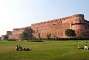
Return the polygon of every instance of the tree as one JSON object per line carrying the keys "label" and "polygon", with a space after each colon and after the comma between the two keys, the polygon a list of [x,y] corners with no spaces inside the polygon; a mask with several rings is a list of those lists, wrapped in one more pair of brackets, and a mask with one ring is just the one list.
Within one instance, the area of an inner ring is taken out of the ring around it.
{"label": "tree", "polygon": [[47,39],[50,39],[51,38],[51,34],[47,34]]}
{"label": "tree", "polygon": [[75,30],[70,29],[66,29],[65,31],[65,35],[69,37],[75,37],[76,35]]}
{"label": "tree", "polygon": [[32,31],[31,27],[27,27],[26,29],[25,27],[23,34],[22,32],[21,37],[23,40],[27,40],[32,39],[32,35],[33,37],[32,32]]}
{"label": "tree", "polygon": [[40,38],[40,33],[38,33],[38,37],[40,40],[41,36]]}

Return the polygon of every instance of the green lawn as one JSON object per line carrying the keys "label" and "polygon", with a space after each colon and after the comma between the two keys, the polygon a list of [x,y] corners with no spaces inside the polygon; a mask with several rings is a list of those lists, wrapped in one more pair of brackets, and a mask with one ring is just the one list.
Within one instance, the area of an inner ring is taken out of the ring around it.
{"label": "green lawn", "polygon": [[[37,42],[31,42],[23,41],[19,42],[23,47],[31,47],[32,49],[32,51],[17,51],[15,50],[16,44],[17,44],[19,43],[15,41],[0,41],[0,60],[89,60],[89,51],[87,50],[85,51],[77,48],[78,44],[79,45],[81,46],[84,45],[84,40],[83,42],[81,41],[51,41]],[[89,45],[89,41],[87,44]]]}

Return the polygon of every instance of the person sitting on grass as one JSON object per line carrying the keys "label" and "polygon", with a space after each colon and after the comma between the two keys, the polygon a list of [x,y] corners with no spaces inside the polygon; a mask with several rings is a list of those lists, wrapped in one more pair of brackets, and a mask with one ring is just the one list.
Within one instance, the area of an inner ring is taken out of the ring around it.
{"label": "person sitting on grass", "polygon": [[88,50],[88,48],[87,43],[84,47],[84,50]]}
{"label": "person sitting on grass", "polygon": [[16,48],[17,51],[22,51],[24,49],[19,45],[17,45]]}
{"label": "person sitting on grass", "polygon": [[33,49],[29,48],[25,48],[22,50],[27,51],[31,51]]}

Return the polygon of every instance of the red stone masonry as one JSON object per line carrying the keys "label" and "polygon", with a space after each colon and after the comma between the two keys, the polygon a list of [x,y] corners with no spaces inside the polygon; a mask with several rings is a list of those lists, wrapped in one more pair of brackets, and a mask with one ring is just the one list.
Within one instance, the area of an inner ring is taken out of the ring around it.
{"label": "red stone masonry", "polygon": [[[80,37],[85,38],[89,37],[89,21],[88,21],[84,19],[84,15],[82,14],[76,14],[74,15],[62,18],[56,19],[52,19],[54,20],[39,23],[33,24],[30,26],[33,31],[32,33],[35,39],[36,38],[48,38],[48,35],[50,35],[50,38],[65,38],[66,37],[65,34],[65,30],[67,29],[71,29],[75,30],[77,37]],[[21,32],[22,34],[24,30],[24,28],[17,28],[19,29],[14,29],[10,35],[8,35],[9,37],[9,39],[20,39]]]}
{"label": "red stone masonry", "polygon": [[77,14],[75,15],[63,18],[58,19],[54,19],[50,21],[38,23],[36,24],[32,24],[31,27],[34,31],[33,36],[37,38],[39,38],[38,34],[39,35],[40,33],[40,38],[47,38],[48,35],[51,34],[51,38],[57,38],[55,37],[60,38],[64,38],[65,36],[65,30],[68,29],[72,29],[76,31],[77,37],[89,37],[89,23],[84,19],[84,15],[82,14]]}

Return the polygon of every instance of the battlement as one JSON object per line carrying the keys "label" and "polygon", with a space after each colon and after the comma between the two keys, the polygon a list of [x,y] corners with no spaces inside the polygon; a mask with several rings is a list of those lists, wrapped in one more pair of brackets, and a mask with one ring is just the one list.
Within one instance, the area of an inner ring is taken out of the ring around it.
{"label": "battlement", "polygon": [[72,16],[80,17],[84,17],[84,14],[76,14]]}
{"label": "battlement", "polygon": [[47,23],[57,22],[61,23],[67,20],[68,19],[72,20],[70,19],[75,20],[72,18],[76,18],[79,17],[83,19],[84,19],[84,14],[76,14],[74,15],[62,18],[55,19],[49,20],[51,21],[42,22],[34,24],[32,24],[32,26],[39,25]]}

